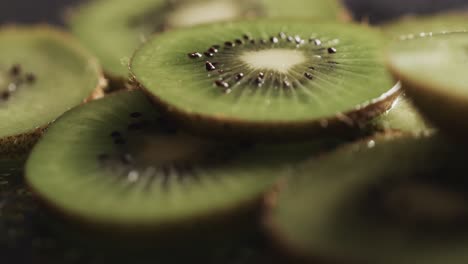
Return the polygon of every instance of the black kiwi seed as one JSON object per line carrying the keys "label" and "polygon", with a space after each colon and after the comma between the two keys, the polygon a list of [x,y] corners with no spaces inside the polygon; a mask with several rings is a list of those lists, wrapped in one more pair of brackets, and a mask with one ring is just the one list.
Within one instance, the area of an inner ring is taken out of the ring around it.
{"label": "black kiwi seed", "polygon": [[219,50],[221,47],[220,45],[214,44],[216,45],[212,45],[212,47]]}
{"label": "black kiwi seed", "polygon": [[130,117],[134,118],[138,118],[142,116],[142,113],[138,112],[134,112],[130,114]]}
{"label": "black kiwi seed", "polygon": [[189,58],[195,59],[196,58],[201,58],[202,56],[203,55],[197,52],[192,52],[194,53],[190,53],[188,54]]}
{"label": "black kiwi seed", "polygon": [[262,72],[261,71],[258,75],[258,78],[263,79],[265,76],[266,75]]}
{"label": "black kiwi seed", "polygon": [[337,49],[333,47],[329,47],[331,48],[328,48],[328,52],[329,54],[333,54],[337,52]]}
{"label": "black kiwi seed", "polygon": [[127,128],[130,130],[140,130],[144,127],[143,123],[137,122],[138,123],[133,123],[129,124]]}
{"label": "black kiwi seed", "polygon": [[34,74],[30,73],[26,74],[26,81],[31,84],[32,82],[33,84],[36,80],[36,76]]}
{"label": "black kiwi seed", "polygon": [[228,41],[224,43],[226,47],[235,47],[235,44],[232,42]]}
{"label": "black kiwi seed", "polygon": [[244,76],[244,74],[242,73],[238,73],[235,78],[236,78],[237,81],[241,80]]}
{"label": "black kiwi seed", "polygon": [[270,39],[272,43],[276,44],[277,42],[278,44],[279,40],[277,37],[271,37],[271,39]]}
{"label": "black kiwi seed", "polygon": [[4,101],[5,100],[9,99],[10,95],[11,94],[7,91],[5,91],[1,93],[1,97]]}
{"label": "black kiwi seed", "polygon": [[315,67],[311,66],[307,68],[310,68],[308,69],[315,70]]}
{"label": "black kiwi seed", "polygon": [[218,49],[213,46],[207,50],[209,51],[207,52],[213,53],[217,53],[218,51]]}
{"label": "black kiwi seed", "polygon": [[127,142],[122,138],[117,138],[114,140],[114,144],[119,145],[123,145]]}
{"label": "black kiwi seed", "polygon": [[118,138],[122,136],[120,132],[116,131],[114,131],[111,133],[111,137],[116,138]]}
{"label": "black kiwi seed", "polygon": [[121,159],[122,163],[127,164],[131,164],[133,160],[133,157],[129,154],[123,154],[121,157]]}
{"label": "black kiwi seed", "polygon": [[291,36],[288,36],[287,39],[288,42],[293,42],[294,40],[295,39]]}
{"label": "black kiwi seed", "polygon": [[241,45],[244,43],[241,39],[236,39],[235,42],[236,44]]}
{"label": "black kiwi seed", "polygon": [[110,158],[108,154],[99,154],[98,156],[98,160],[101,161],[105,161],[109,159]]}
{"label": "black kiwi seed", "polygon": [[205,67],[207,71],[212,71],[216,70],[216,68],[214,64],[208,61],[205,62]]}
{"label": "black kiwi seed", "polygon": [[215,83],[218,87],[227,88],[229,88],[229,84],[227,82],[220,80],[216,80]]}
{"label": "black kiwi seed", "polygon": [[311,38],[310,41],[311,42],[312,42],[317,46],[319,46],[323,43],[318,39]]}
{"label": "black kiwi seed", "polygon": [[250,36],[246,34],[243,35],[244,40],[250,40]]}
{"label": "black kiwi seed", "polygon": [[300,37],[301,36],[296,36],[295,35],[294,40],[296,43],[296,44],[300,44],[304,42],[303,41]]}
{"label": "black kiwi seed", "polygon": [[214,57],[214,53],[208,52],[204,52],[204,55],[207,57]]}
{"label": "black kiwi seed", "polygon": [[289,81],[285,80],[284,79],[283,84],[284,86],[289,88],[291,85]]}
{"label": "black kiwi seed", "polygon": [[313,79],[313,75],[310,73],[306,72],[305,74],[304,72],[304,76],[308,79],[312,80]]}
{"label": "black kiwi seed", "polygon": [[255,44],[255,40],[251,39],[253,40],[250,40],[251,45],[252,44]]}
{"label": "black kiwi seed", "polygon": [[14,76],[16,76],[20,74],[21,72],[21,66],[18,64],[16,64],[12,66],[10,70],[10,74]]}

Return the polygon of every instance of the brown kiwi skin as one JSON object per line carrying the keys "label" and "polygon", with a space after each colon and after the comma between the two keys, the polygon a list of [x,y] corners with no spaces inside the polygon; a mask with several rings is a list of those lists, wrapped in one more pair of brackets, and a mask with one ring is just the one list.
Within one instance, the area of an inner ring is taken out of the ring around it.
{"label": "brown kiwi skin", "polygon": [[131,73],[132,82],[136,84],[139,89],[146,93],[156,107],[166,116],[182,127],[194,134],[204,137],[208,137],[221,139],[252,140],[263,142],[275,142],[282,141],[286,142],[303,140],[323,136],[350,137],[358,136],[362,134],[362,129],[368,122],[368,121],[390,109],[395,99],[400,95],[401,91],[399,83],[380,97],[376,99],[355,108],[345,113],[337,115],[333,117],[315,120],[278,122],[271,121],[265,122],[261,122],[247,121],[238,119],[218,117],[187,112],[182,109],[176,108],[168,104],[160,98],[154,95],[139,82],[133,73]]}
{"label": "brown kiwi skin", "polygon": [[[318,254],[314,255],[306,254],[292,245],[282,233],[276,224],[273,217],[273,212],[276,207],[279,193],[284,189],[287,184],[286,180],[283,178],[278,180],[276,187],[269,191],[265,197],[263,203],[261,215],[262,229],[263,233],[270,239],[272,247],[281,261],[277,263],[306,264],[315,264],[319,263],[324,264],[362,264],[362,262],[350,259],[345,256],[338,256],[322,255]],[[405,133],[398,131],[389,131],[385,133],[380,133],[364,139],[343,146],[331,153],[326,153],[323,155],[318,157],[319,160],[328,155],[332,155],[337,152],[344,152],[352,149],[354,145],[371,140],[380,139],[389,139],[405,137],[413,137],[428,136],[432,133],[422,133],[418,134],[412,133]]]}
{"label": "brown kiwi skin", "polygon": [[468,112],[468,105],[467,100],[451,94],[442,92],[434,86],[421,84],[406,77],[396,69],[389,63],[387,65],[389,70],[396,80],[400,80],[403,88],[408,96],[411,98],[415,106],[420,110],[421,114],[437,127],[440,128],[440,132],[449,135],[452,139],[468,144],[468,139],[466,136],[468,132],[468,122],[464,118]]}
{"label": "brown kiwi skin", "polygon": [[[10,24],[0,27],[0,32],[16,31],[18,30],[27,29],[33,31],[41,31],[58,36],[62,40],[72,47],[76,51],[80,53],[80,55],[92,58],[97,66],[98,72],[97,71],[98,79],[96,86],[89,96],[83,100],[82,105],[90,101],[102,98],[104,95],[105,88],[107,87],[107,82],[103,74],[102,68],[97,64],[97,60],[93,57],[82,47],[77,44],[77,40],[69,34],[55,27],[45,24],[40,24],[32,26],[26,26]],[[7,136],[0,139],[0,158],[14,159],[25,158],[47,128],[53,121],[42,126],[20,134]]]}

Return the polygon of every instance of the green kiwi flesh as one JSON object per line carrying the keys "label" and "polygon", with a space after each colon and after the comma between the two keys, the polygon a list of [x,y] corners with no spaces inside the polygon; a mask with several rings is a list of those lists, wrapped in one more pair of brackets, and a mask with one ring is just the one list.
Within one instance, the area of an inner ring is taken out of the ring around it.
{"label": "green kiwi flesh", "polygon": [[386,35],[398,38],[407,35],[412,35],[416,36],[421,35],[447,32],[462,31],[468,30],[468,12],[450,12],[446,13],[440,13],[435,15],[415,16],[408,16],[401,19],[390,22],[381,26]]}
{"label": "green kiwi flesh", "polygon": [[94,95],[102,83],[102,79],[100,69],[96,61],[91,57],[69,36],[65,33],[48,27],[42,26],[38,27],[6,27],[0,29],[0,150],[0,155],[10,157],[28,150],[41,134],[42,129],[64,112],[77,105]]}
{"label": "green kiwi flesh", "polygon": [[[293,162],[300,160],[331,144],[325,140],[319,142],[301,143],[300,148],[288,145],[270,146],[255,146],[231,142],[222,143],[194,137],[173,126],[157,113],[141,91],[120,93],[92,102],[68,112],[53,124],[32,152],[26,166],[26,179],[38,197],[61,214],[88,226],[131,234],[145,233],[149,230],[158,233],[174,229],[202,228],[206,221],[211,223],[225,216],[233,220],[238,212],[248,211],[261,201],[263,194],[273,186],[277,177],[285,173]],[[213,231],[213,224],[208,229]]]}
{"label": "green kiwi flesh", "polygon": [[113,77],[127,78],[128,72],[128,61],[134,49],[140,45],[150,34],[173,28],[192,26],[198,24],[211,22],[215,23],[222,20],[245,19],[256,17],[277,17],[312,18],[334,20],[338,19],[343,9],[340,2],[336,0],[327,1],[317,0],[293,0],[286,2],[278,0],[179,0],[175,1],[153,0],[137,0],[133,1],[119,0],[94,0],[78,8],[71,17],[70,25],[73,32],[90,50],[94,52],[102,63],[106,72]]}
{"label": "green kiwi flesh", "polygon": [[430,125],[414,106],[410,99],[406,95],[402,94],[395,100],[392,106],[388,111],[377,117],[370,122],[368,127],[370,131],[377,132],[395,131],[417,133],[422,133],[434,130],[431,125]]}
{"label": "green kiwi flesh", "polygon": [[440,264],[447,263],[459,264],[468,262],[466,248],[468,241],[466,221],[468,214],[466,186],[468,182],[463,172],[467,167],[466,156],[439,136],[386,135],[377,137],[355,144],[316,160],[308,161],[300,167],[293,177],[288,178],[284,186],[275,197],[272,208],[266,222],[270,230],[280,246],[290,255],[307,261],[300,263],[318,263],[312,260],[332,260],[338,263],[410,264],[415,263]]}
{"label": "green kiwi flesh", "polygon": [[385,69],[381,54],[384,41],[379,32],[364,26],[320,23],[298,22],[279,20],[258,20],[254,21],[213,24],[163,33],[146,42],[135,54],[131,62],[131,73],[136,80],[171,117],[194,131],[216,135],[246,134],[255,137],[269,137],[290,138],[297,133],[309,137],[318,131],[322,132],[334,123],[345,124],[351,127],[386,110],[400,90]]}
{"label": "green kiwi flesh", "polygon": [[400,80],[404,89],[415,105],[430,122],[445,132],[454,134],[464,138],[468,129],[468,123],[464,118],[468,112],[468,78],[466,74],[468,70],[468,33],[462,32],[435,34],[424,37],[416,37],[396,42],[389,47],[387,56],[388,66],[395,78]]}

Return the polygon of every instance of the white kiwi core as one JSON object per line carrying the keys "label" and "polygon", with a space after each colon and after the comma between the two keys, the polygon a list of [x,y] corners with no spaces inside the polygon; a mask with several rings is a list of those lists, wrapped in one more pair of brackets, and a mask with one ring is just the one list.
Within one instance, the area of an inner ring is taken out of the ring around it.
{"label": "white kiwi core", "polygon": [[268,50],[250,51],[243,53],[240,57],[241,61],[242,61],[250,67],[256,70],[269,70],[281,73],[286,73],[293,68],[293,67],[306,61],[306,58],[302,51],[285,49],[266,49]]}
{"label": "white kiwi core", "polygon": [[210,1],[198,3],[193,3],[184,5],[178,9],[174,11],[168,19],[168,24],[174,27],[185,27],[194,25],[226,20],[234,19],[240,15],[238,8],[233,1],[223,1],[218,0],[214,1]]}

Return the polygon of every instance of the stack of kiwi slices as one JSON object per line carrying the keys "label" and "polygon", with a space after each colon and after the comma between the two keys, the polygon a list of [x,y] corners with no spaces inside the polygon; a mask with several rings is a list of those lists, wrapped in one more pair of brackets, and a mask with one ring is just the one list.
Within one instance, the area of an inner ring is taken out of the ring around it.
{"label": "stack of kiwi slices", "polygon": [[435,263],[465,263],[467,259],[468,196],[463,172],[468,164],[465,151],[468,107],[468,36],[461,14],[440,15],[376,28],[344,19],[345,9],[340,1],[212,0],[146,0],[130,1],[92,0],[72,10],[68,32],[43,26],[4,27],[0,29],[0,170],[0,252],[28,263],[263,263]]}

